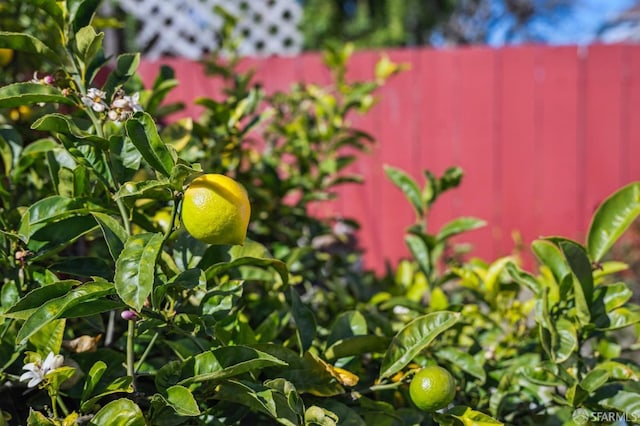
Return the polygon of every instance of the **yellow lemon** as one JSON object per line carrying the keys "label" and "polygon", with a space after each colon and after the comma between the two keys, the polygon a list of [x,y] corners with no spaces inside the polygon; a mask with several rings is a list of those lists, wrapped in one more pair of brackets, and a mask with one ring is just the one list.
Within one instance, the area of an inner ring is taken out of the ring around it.
{"label": "yellow lemon", "polygon": [[206,174],[193,180],[185,192],[182,205],[182,221],[185,228],[193,237],[203,242],[211,244],[243,244],[245,239],[251,211],[248,196],[244,187],[233,179],[219,174]]}
{"label": "yellow lemon", "polygon": [[0,67],[3,67],[9,64],[12,60],[14,56],[14,51],[11,49],[4,48],[0,48]]}
{"label": "yellow lemon", "polygon": [[445,369],[436,365],[422,368],[413,378],[410,384],[410,396],[415,405],[420,409],[424,411],[435,411],[444,408],[452,402],[455,396],[456,384],[455,380],[451,374]]}

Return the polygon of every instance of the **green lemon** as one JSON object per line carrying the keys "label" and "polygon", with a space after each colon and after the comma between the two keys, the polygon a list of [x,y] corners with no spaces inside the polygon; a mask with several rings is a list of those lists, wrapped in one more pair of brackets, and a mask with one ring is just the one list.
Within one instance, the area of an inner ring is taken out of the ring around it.
{"label": "green lemon", "polygon": [[233,179],[219,174],[206,174],[193,180],[185,192],[182,205],[182,221],[187,231],[195,238],[203,242],[211,244],[243,244],[245,239],[251,211],[248,195],[244,187]]}
{"label": "green lemon", "polygon": [[418,408],[424,411],[435,411],[443,408],[449,405],[455,397],[456,383],[452,375],[446,369],[435,365],[422,368],[412,379],[409,390],[411,399]]}

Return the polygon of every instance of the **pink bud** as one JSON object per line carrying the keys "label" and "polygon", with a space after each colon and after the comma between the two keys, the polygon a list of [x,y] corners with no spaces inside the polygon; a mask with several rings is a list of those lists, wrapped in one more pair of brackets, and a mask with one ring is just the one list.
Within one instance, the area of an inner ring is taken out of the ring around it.
{"label": "pink bud", "polygon": [[125,320],[129,321],[133,321],[137,319],[137,313],[131,310],[126,310],[121,313],[121,317]]}
{"label": "pink bud", "polygon": [[50,85],[54,83],[54,77],[51,75],[46,75],[42,80],[45,84]]}

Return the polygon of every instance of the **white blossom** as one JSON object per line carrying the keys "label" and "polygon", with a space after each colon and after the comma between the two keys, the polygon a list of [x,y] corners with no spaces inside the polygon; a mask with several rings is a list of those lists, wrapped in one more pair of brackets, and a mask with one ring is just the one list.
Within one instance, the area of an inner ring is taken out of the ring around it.
{"label": "white blossom", "polygon": [[111,120],[116,121],[123,121],[130,117],[135,112],[143,110],[139,102],[139,93],[129,96],[119,93],[117,98],[112,103],[108,115]]}
{"label": "white blossom", "polygon": [[44,362],[38,361],[29,363],[23,366],[23,369],[28,371],[21,375],[20,381],[29,381],[27,385],[30,388],[35,387],[44,380],[46,375],[63,365],[64,359],[63,355],[56,355],[52,352],[50,352],[45,359]]}
{"label": "white blossom", "polygon": [[107,97],[105,92],[95,88],[90,88],[87,93],[87,94],[82,96],[81,100],[87,107],[91,107],[95,112],[102,112],[107,109],[107,105],[104,100]]}

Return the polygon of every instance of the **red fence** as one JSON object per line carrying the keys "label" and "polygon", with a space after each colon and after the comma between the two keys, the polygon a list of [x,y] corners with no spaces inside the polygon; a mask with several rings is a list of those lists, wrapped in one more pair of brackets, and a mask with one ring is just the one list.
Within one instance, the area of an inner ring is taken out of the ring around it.
{"label": "red fence", "polygon": [[[355,167],[365,178],[366,185],[345,187],[335,208],[342,215],[356,218],[362,223],[361,244],[367,251],[366,263],[380,270],[384,259],[393,261],[408,254],[403,242],[404,229],[413,222],[413,213],[400,192],[388,182],[382,170],[383,163],[398,167],[419,178],[425,168],[441,174],[448,166],[460,165],[466,175],[460,189],[444,196],[434,209],[430,225],[431,230],[458,216],[476,216],[488,221],[490,226],[470,233],[462,239],[473,244],[475,254],[488,260],[511,252],[514,247],[511,233],[518,230],[525,244],[542,235],[563,235],[583,241],[593,209],[612,191],[640,176],[640,46],[618,45],[596,47],[524,47],[500,49],[478,48],[435,51],[428,49],[387,51],[393,61],[409,63],[412,69],[394,78],[379,92],[380,102],[367,116],[354,119],[354,124],[371,132],[379,141],[373,154],[362,159]],[[286,89],[294,81],[327,82],[329,77],[317,54],[306,54],[295,58],[272,58],[244,63],[257,69],[257,78],[267,90]],[[181,85],[171,99],[189,102],[199,96],[213,96],[218,93],[219,83],[206,78],[198,65],[177,60],[165,61],[175,68]],[[350,65],[350,79],[372,78],[374,64],[382,52],[363,52],[355,55]],[[155,75],[159,63],[144,63],[140,70],[149,82]]]}

